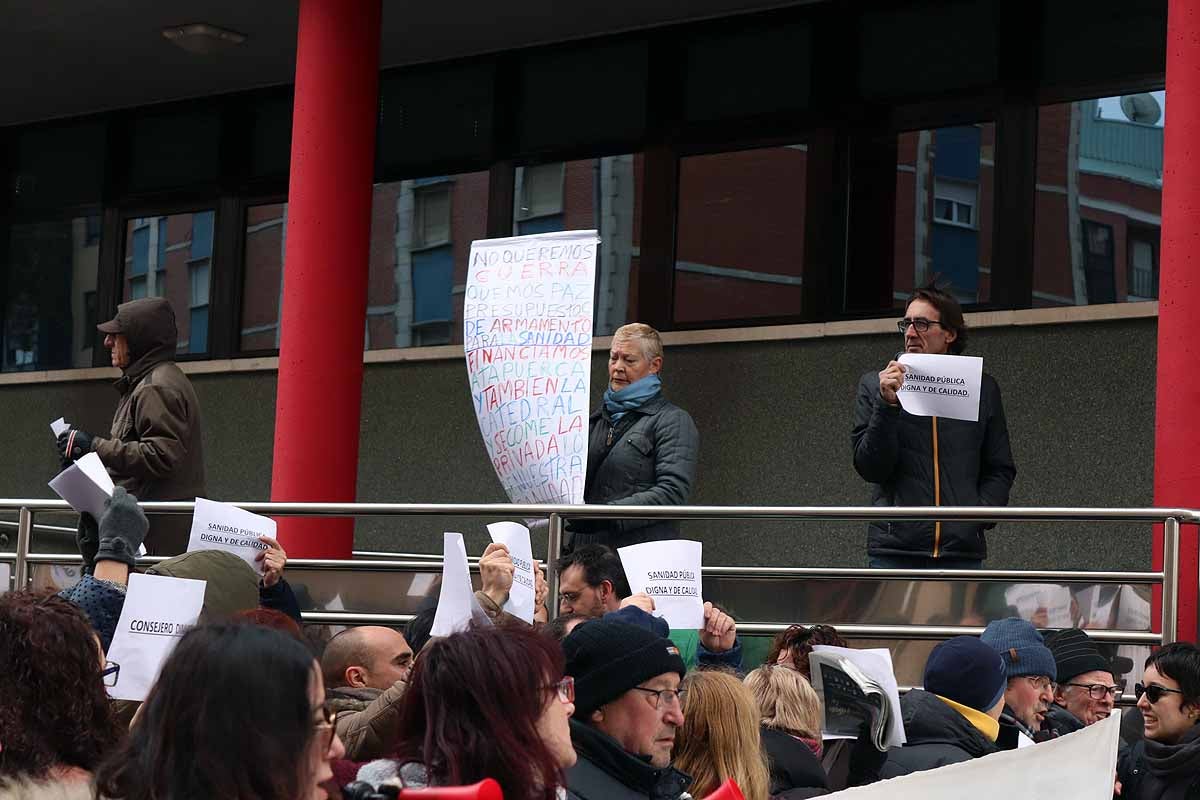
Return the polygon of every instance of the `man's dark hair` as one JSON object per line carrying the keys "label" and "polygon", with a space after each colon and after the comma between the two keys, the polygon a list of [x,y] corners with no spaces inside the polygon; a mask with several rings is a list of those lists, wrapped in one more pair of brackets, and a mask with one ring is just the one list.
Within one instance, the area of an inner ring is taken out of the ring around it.
{"label": "man's dark hair", "polygon": [[906,307],[916,300],[922,300],[934,306],[939,312],[941,326],[948,330],[952,330],[957,334],[955,340],[949,344],[950,354],[960,354],[965,350],[968,338],[968,333],[961,306],[956,298],[952,294],[932,284],[914,290],[906,302]]}
{"label": "man's dark hair", "polygon": [[1200,649],[1194,644],[1186,642],[1174,642],[1163,647],[1150,655],[1144,664],[1145,668],[1154,667],[1159,673],[1176,681],[1183,693],[1184,702],[1194,704],[1200,703]]}
{"label": "man's dark hair", "polygon": [[413,651],[414,659],[431,637],[431,633],[437,609],[435,605],[421,611],[408,622],[403,633],[406,640]]}
{"label": "man's dark hair", "polygon": [[586,582],[591,587],[599,586],[604,580],[610,581],[618,598],[625,598],[632,594],[619,557],[611,548],[600,544],[587,544],[558,559],[554,567],[560,575],[571,566],[578,565],[583,568]]}
{"label": "man's dark hair", "polygon": [[552,638],[556,641],[561,642],[568,634],[568,626],[576,622],[582,623],[594,618],[581,613],[570,613],[560,615],[542,626],[540,632]]}

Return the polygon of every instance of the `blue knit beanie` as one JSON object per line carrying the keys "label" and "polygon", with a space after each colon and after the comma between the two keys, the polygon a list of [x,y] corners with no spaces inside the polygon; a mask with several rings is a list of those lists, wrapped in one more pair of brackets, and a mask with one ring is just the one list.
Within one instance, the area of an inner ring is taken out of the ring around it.
{"label": "blue knit beanie", "polygon": [[1042,636],[1030,622],[1014,617],[990,622],[980,638],[1003,656],[1009,678],[1021,676],[1047,676],[1053,681],[1057,674],[1057,666],[1052,652],[1045,646]]}
{"label": "blue knit beanie", "polygon": [[926,663],[923,681],[924,690],[985,713],[997,704],[1003,696],[1006,688],[1006,676],[1004,662],[995,651],[974,636],[958,636],[942,642],[933,649]]}

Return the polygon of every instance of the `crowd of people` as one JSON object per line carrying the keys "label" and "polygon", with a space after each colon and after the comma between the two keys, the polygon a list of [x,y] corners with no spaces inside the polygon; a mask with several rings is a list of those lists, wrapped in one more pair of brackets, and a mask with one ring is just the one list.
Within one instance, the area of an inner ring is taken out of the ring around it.
{"label": "crowd of people", "polygon": [[[490,778],[513,800],[701,799],[732,778],[749,800],[811,797],[1068,736],[1108,717],[1123,689],[1116,664],[1080,629],[1043,633],[1018,617],[992,621],[980,637],[958,636],[938,644],[927,659],[922,684],[901,696],[901,719],[907,742],[884,752],[876,747],[866,721],[855,739],[824,740],[822,703],[810,682],[813,647],[848,644],[832,626],[793,627],[777,635],[765,663],[746,673],[736,622],[718,607],[705,603],[703,629],[670,631],[648,595],[631,593],[616,554],[599,543],[579,547],[554,565],[563,578],[556,619],[527,624],[502,611],[514,574],[506,549],[492,545],[480,589],[490,620],[435,638],[419,617],[404,631],[383,627],[349,627],[318,650],[302,635],[285,571],[286,555],[276,544],[263,554],[266,571],[261,579],[238,558],[210,550],[156,564],[158,574],[198,576],[208,581],[201,621],[179,639],[143,703],[110,701],[105,688],[118,667],[106,658],[137,548],[149,526],[134,497],[118,489],[97,525],[80,527],[85,579],[58,594],[23,589],[0,596],[0,797],[37,799],[338,798],[346,785],[417,788],[468,785]],[[1122,744],[1115,785],[1123,799],[1154,800],[1200,797],[1200,648],[1176,642],[1153,652],[1136,691],[1140,725]]]}

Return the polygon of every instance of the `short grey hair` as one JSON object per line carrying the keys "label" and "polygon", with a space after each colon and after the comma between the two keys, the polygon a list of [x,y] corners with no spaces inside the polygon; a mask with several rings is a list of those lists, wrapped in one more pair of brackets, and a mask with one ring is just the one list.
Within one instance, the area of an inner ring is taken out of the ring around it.
{"label": "short grey hair", "polygon": [[659,332],[650,326],[643,323],[631,323],[622,326],[615,331],[612,338],[615,343],[618,339],[637,340],[644,356],[650,360],[663,357],[663,346]]}

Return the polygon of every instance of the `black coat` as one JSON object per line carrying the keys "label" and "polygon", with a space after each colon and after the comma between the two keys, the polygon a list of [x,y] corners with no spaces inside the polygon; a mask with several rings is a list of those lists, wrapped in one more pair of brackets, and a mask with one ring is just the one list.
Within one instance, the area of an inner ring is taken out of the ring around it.
{"label": "black coat", "polygon": [[[664,399],[660,394],[614,423],[603,408],[591,415],[590,422],[585,501],[590,504],[637,505],[682,505],[688,502],[695,477],[699,450],[699,434],[690,414]],[[597,541],[614,548],[649,541],[678,538],[678,523],[667,520],[611,520],[587,524],[575,533],[569,546],[574,547]]]}
{"label": "black coat", "polygon": [[1121,800],[1197,800],[1200,796],[1200,725],[1195,725],[1177,745],[1164,745],[1151,740],[1137,741],[1118,761],[1118,778],[1122,784]]}
{"label": "black coat", "polygon": [[902,747],[890,749],[886,762],[880,772],[880,776],[885,779],[936,768],[998,752],[998,747],[957,711],[931,693],[913,689],[901,698],[902,719],[907,741]]}
{"label": "black coat", "polygon": [[822,795],[828,788],[826,775],[821,763],[804,742],[784,732],[764,727],[761,730],[762,745],[768,756],[770,772],[770,794],[776,795],[798,788],[822,789]]}
{"label": "black coat", "polygon": [[[860,476],[871,484],[873,506],[1005,506],[1016,474],[998,383],[988,373],[983,375],[978,422],[912,415],[880,398],[877,372],[863,375],[858,386],[852,438],[854,465]],[[868,529],[868,553],[874,555],[925,556],[982,559],[988,556],[984,532],[990,525],[974,522],[872,521]],[[935,483],[935,462],[939,480]]]}
{"label": "black coat", "polygon": [[595,728],[572,719],[570,723],[572,739],[577,755],[577,763],[566,772],[568,794],[583,800],[678,800],[691,783],[691,778],[673,767],[655,768],[645,759],[628,753],[613,739]]}

